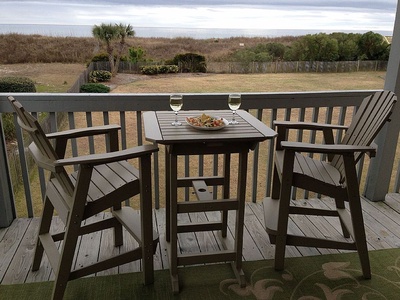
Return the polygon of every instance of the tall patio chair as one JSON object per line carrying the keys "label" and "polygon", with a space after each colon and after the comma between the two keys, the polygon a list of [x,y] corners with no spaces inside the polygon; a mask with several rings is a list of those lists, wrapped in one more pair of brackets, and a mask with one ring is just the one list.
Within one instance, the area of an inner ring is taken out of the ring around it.
{"label": "tall patio chair", "polygon": [[[353,118],[340,144],[334,144],[333,130],[342,130],[344,126],[283,121],[275,123],[278,134],[275,157],[272,197],[263,200],[265,224],[271,243],[275,244],[275,269],[280,270],[284,269],[285,245],[290,245],[323,248],[357,250],[361,264],[363,276],[367,279],[371,278],[371,273],[359,189],[359,184],[356,171],[356,164],[362,156],[366,153],[373,157],[376,149],[370,145],[384,124],[388,121],[397,98],[391,91],[379,91],[365,98]],[[339,218],[343,235],[346,239],[321,238],[288,234],[288,223],[290,214],[321,216],[331,216]],[[336,209],[322,209],[306,207],[302,207],[291,202],[292,187],[297,187],[334,198]],[[289,130],[293,129],[299,130],[319,130],[323,132],[325,144],[315,144],[287,141]],[[321,153],[328,156],[328,161],[317,160],[303,153]]]}
{"label": "tall patio chair", "polygon": [[[46,253],[55,275],[52,299],[62,299],[69,280],[75,279],[136,260],[141,259],[145,283],[153,282],[153,255],[157,247],[158,237],[152,228],[141,228],[140,217],[151,219],[151,203],[152,199],[151,184],[151,154],[159,149],[151,144],[118,151],[118,131],[121,126],[111,125],[63,131],[46,135],[37,120],[29,113],[23,107],[19,102],[12,97],[8,97],[9,101],[17,114],[20,127],[28,133],[33,141],[29,146],[29,150],[38,166],[50,172],[45,195],[44,204],[33,261],[32,271],[38,270],[41,264],[43,253]],[[114,242],[116,247],[123,244],[123,225],[139,244],[137,248],[84,267],[73,269],[72,265],[79,236],[109,228],[114,228]],[[68,139],[102,134],[108,137],[110,153],[96,154],[68,158],[64,158]],[[140,207],[145,207],[150,213],[145,216],[136,214],[130,206],[122,206],[122,202],[140,193]],[[50,233],[54,210],[65,225],[65,231],[57,233]],[[107,209],[111,209],[112,215],[108,218],[95,222],[91,221],[84,223],[89,218]],[[143,253],[142,243],[145,238],[151,249],[150,253]],[[139,170],[132,166],[127,160],[138,158]],[[77,166],[77,171],[68,173],[66,166]],[[49,139],[54,140],[55,148]],[[56,246],[61,240],[61,247]]]}

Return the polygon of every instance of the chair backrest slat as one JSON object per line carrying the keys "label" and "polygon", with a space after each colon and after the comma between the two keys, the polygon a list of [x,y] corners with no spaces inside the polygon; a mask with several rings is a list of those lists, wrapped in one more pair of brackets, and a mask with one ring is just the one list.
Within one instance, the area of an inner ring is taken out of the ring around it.
{"label": "chair backrest slat", "polygon": [[[380,91],[365,98],[354,116],[352,121],[347,131],[342,140],[342,144],[348,145],[367,146],[371,144],[381,129],[389,119],[394,108],[397,98],[394,93],[387,91]],[[342,158],[337,154],[331,162],[341,173],[344,179],[344,167]],[[361,157],[363,153],[355,153],[355,160],[358,161]]]}
{"label": "chair backrest slat", "polygon": [[[17,100],[12,97],[7,97],[17,115],[18,119],[18,123],[22,129],[26,131],[30,136],[43,157],[48,161],[56,161],[58,157],[54,149],[36,118],[35,118],[28,112],[24,108]],[[72,183],[67,173],[64,168],[57,168],[57,172],[53,172],[52,176],[58,180],[61,185],[70,196],[72,196],[74,188]],[[41,159],[34,156],[34,160]]]}

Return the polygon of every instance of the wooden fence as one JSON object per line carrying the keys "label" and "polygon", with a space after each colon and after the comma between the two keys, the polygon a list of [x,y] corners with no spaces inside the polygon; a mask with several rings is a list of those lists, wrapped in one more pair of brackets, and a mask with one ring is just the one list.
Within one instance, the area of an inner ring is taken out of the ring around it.
{"label": "wooden fence", "polygon": [[[333,73],[348,72],[371,71],[386,71],[388,62],[386,61],[344,61],[330,62],[308,61],[297,61],[289,62],[285,61],[269,62],[211,62],[207,62],[207,73],[233,73],[237,74],[256,73],[297,73],[310,72]],[[141,66],[148,65],[142,63],[120,62],[119,69],[119,73],[139,73]],[[109,62],[95,62],[91,64],[94,70],[109,70]]]}
{"label": "wooden fence", "polygon": [[[68,91],[68,93],[79,93],[80,91],[80,87],[84,84],[88,83],[89,81],[89,76],[90,72],[94,70],[99,70],[92,64],[94,63],[91,63],[86,70],[83,71],[79,76],[75,82],[72,86]],[[110,67],[108,66],[107,66],[108,68]]]}
{"label": "wooden fence", "polygon": [[252,62],[248,63],[238,62],[207,62],[207,71],[211,73],[297,73],[310,72],[333,73],[367,71],[386,71],[387,65],[387,61],[344,61],[330,62],[308,61],[300,61],[288,62],[279,61],[275,62]]}

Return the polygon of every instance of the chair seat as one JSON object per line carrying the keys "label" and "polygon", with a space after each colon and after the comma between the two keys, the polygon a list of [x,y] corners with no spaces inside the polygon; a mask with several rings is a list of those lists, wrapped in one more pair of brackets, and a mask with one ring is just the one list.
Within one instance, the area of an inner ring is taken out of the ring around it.
{"label": "chair seat", "polygon": [[[126,200],[126,195],[133,195],[132,191],[140,191],[139,170],[132,166],[126,161],[119,161],[94,167],[88,192],[85,213],[85,218],[92,216],[110,207],[110,203],[116,205]],[[56,178],[52,178],[48,184],[47,189],[47,195],[57,210],[61,219],[65,222],[71,209],[73,204]],[[68,175],[75,186],[78,174],[78,170]],[[102,201],[107,198],[109,201]]]}
{"label": "chair seat", "polygon": [[[312,178],[320,183],[331,185],[338,187],[343,186],[340,182],[341,176],[340,172],[337,169],[327,162],[313,159],[300,153],[295,153],[294,167],[293,170],[295,179],[298,176],[303,176],[308,179]],[[284,156],[284,151],[276,151],[275,155],[276,163],[278,169],[281,174],[282,171],[283,162]]]}
{"label": "chair seat", "polygon": [[[111,193],[119,192],[118,191],[120,188],[138,190],[139,186],[139,172],[136,168],[131,165],[126,161],[118,161],[120,162],[115,162],[97,166],[94,167],[92,175],[91,182],[89,189],[87,202],[89,203],[97,200]],[[74,183],[76,180],[77,172],[75,172],[71,174]],[[134,187],[131,185],[135,185]]]}

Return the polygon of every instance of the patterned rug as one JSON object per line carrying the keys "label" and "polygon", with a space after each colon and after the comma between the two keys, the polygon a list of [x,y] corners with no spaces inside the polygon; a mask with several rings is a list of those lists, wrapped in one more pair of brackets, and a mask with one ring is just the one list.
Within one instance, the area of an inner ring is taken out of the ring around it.
{"label": "patterned rug", "polygon": [[[400,249],[370,251],[372,279],[368,280],[363,279],[356,253],[336,254],[286,259],[284,271],[278,272],[273,269],[271,260],[244,262],[243,270],[246,276],[247,284],[246,288],[239,288],[229,264],[216,264],[204,266],[185,267],[179,269],[181,292],[177,295],[172,294],[168,270],[155,271],[155,284],[143,287],[141,273],[136,273],[84,278],[72,281],[68,284],[65,299],[169,299],[188,299],[192,300],[225,299],[261,299],[265,300],[286,299],[299,299],[303,300],[328,299],[352,300],[357,299],[400,299]],[[19,299],[41,300],[50,299],[52,282],[37,283],[0,286],[0,299]]]}

